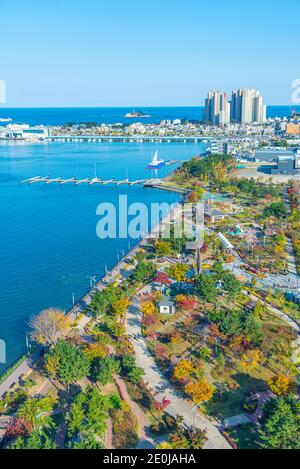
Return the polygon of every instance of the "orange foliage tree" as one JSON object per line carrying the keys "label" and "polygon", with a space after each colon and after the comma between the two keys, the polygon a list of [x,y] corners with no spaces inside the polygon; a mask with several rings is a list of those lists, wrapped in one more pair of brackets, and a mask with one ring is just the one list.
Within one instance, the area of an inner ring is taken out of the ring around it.
{"label": "orange foliage tree", "polygon": [[282,375],[278,375],[280,376],[275,376],[270,379],[269,378],[268,384],[271,391],[278,396],[283,396],[287,394],[289,392],[291,384],[289,377]]}
{"label": "orange foliage tree", "polygon": [[176,380],[181,380],[186,378],[193,372],[194,368],[192,362],[188,360],[182,360],[174,367],[173,374],[174,378],[178,379]]}
{"label": "orange foliage tree", "polygon": [[210,383],[203,379],[203,380],[188,384],[185,388],[185,392],[191,395],[192,399],[195,404],[199,404],[205,401],[206,401],[210,400],[213,396],[215,391],[215,389]]}

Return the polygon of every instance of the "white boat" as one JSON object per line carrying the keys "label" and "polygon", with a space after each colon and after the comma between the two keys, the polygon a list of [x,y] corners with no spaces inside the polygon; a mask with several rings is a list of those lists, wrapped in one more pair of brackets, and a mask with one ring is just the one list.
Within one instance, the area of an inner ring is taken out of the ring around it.
{"label": "white boat", "polygon": [[151,161],[148,166],[148,169],[157,169],[165,165],[165,161],[163,160],[159,160],[158,157],[158,151],[156,151]]}

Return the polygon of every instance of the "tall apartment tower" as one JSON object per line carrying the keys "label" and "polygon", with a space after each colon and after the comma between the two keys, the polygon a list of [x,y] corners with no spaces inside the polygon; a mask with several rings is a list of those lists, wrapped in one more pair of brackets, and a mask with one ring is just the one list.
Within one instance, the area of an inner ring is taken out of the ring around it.
{"label": "tall apartment tower", "polygon": [[243,124],[251,123],[255,122],[260,123],[264,123],[266,120],[266,107],[263,103],[263,98],[257,90],[253,89],[240,89],[232,93],[231,108],[231,114],[230,116],[231,122],[235,122]]}
{"label": "tall apartment tower", "polygon": [[229,105],[227,94],[214,89],[213,91],[209,92],[207,97],[205,101],[205,121],[210,124],[222,126],[226,125],[230,123],[230,103]]}

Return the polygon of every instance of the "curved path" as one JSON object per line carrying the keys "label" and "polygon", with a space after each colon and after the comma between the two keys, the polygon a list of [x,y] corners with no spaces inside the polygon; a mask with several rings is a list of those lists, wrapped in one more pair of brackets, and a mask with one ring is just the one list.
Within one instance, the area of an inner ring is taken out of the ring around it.
{"label": "curved path", "polygon": [[114,380],[119,390],[121,396],[123,400],[127,402],[130,406],[132,411],[136,418],[138,422],[138,431],[139,441],[136,449],[151,449],[155,448],[156,444],[155,440],[147,435],[147,430],[149,426],[147,419],[144,413],[137,403],[132,400],[128,393],[127,388],[125,383],[119,376],[115,375]]}
{"label": "curved path", "polygon": [[[157,366],[153,357],[148,350],[145,338],[141,336],[141,314],[138,308],[136,298],[128,311],[126,326],[127,334],[133,338],[132,343],[135,349],[137,365],[143,369],[145,373],[144,380],[149,383],[153,389],[158,388],[166,389],[161,397],[166,397],[172,402],[168,408],[168,413],[174,417],[180,414],[183,418],[186,426],[193,427],[193,420],[192,407],[187,400],[180,396],[172,387],[168,380],[166,380]],[[216,425],[209,420],[203,414],[197,413],[195,416],[195,425],[199,428],[207,431],[207,441],[205,445],[205,449],[233,449],[219,431]]]}

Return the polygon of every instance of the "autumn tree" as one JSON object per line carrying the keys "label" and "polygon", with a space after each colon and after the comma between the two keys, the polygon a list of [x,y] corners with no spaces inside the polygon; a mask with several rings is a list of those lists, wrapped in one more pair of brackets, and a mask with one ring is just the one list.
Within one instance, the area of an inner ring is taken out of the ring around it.
{"label": "autumn tree", "polygon": [[169,286],[172,283],[169,277],[166,273],[160,272],[159,272],[155,278],[154,281],[156,283],[158,283]]}
{"label": "autumn tree", "polygon": [[107,356],[108,354],[108,347],[104,344],[98,342],[87,345],[83,350],[90,360],[92,360],[96,358],[102,358]]}
{"label": "autumn tree", "polygon": [[30,423],[23,419],[22,418],[14,417],[9,423],[6,428],[5,431],[5,438],[13,438],[21,436],[27,436],[32,432],[33,428],[33,427]]}
{"label": "autumn tree", "polygon": [[268,384],[269,387],[272,392],[278,396],[283,396],[288,394],[290,390],[291,382],[291,381],[288,376],[280,375],[278,376],[273,376],[273,377],[269,379]]}
{"label": "autumn tree", "polygon": [[113,314],[116,318],[124,319],[125,316],[129,305],[129,303],[128,299],[124,298],[122,298],[112,302],[111,306]]}
{"label": "autumn tree", "polygon": [[191,192],[188,196],[188,202],[193,203],[197,203],[198,201],[198,196],[196,192],[195,191]]}
{"label": "autumn tree", "polygon": [[47,355],[44,362],[44,366],[47,373],[50,378],[55,379],[57,376],[58,371],[60,363],[59,357],[55,355]]}
{"label": "autumn tree", "polygon": [[173,374],[174,378],[178,379],[176,380],[181,380],[186,378],[193,372],[194,368],[194,367],[191,361],[187,360],[182,360],[174,367]]}
{"label": "autumn tree", "polygon": [[160,402],[156,401],[154,405],[157,410],[161,412],[165,411],[171,403],[171,401],[165,397],[164,397],[162,401]]}
{"label": "autumn tree", "polygon": [[154,303],[150,301],[145,301],[141,306],[141,310],[144,316],[151,315],[153,315],[157,313],[157,309]]}
{"label": "autumn tree", "polygon": [[202,380],[192,383],[188,384],[185,388],[185,392],[191,395],[192,399],[195,404],[199,404],[206,401],[210,400],[213,396],[215,391],[214,387],[208,382],[206,380],[202,379]]}
{"label": "autumn tree", "polygon": [[174,264],[168,269],[168,273],[172,279],[176,280],[178,282],[182,282],[186,281],[186,276],[190,268],[188,265],[184,264]]}
{"label": "autumn tree", "polygon": [[149,314],[146,315],[145,314],[142,320],[142,324],[147,327],[156,325],[158,323],[158,319],[154,316]]}
{"label": "autumn tree", "polygon": [[243,354],[240,361],[240,366],[244,371],[248,373],[252,371],[257,368],[262,361],[264,356],[262,352],[258,350],[249,350]]}
{"label": "autumn tree", "polygon": [[172,247],[170,243],[166,241],[160,240],[156,242],[155,249],[155,253],[157,257],[159,257],[170,256],[172,253]]}
{"label": "autumn tree", "polygon": [[173,449],[172,445],[170,444],[172,443],[166,442],[162,442],[155,448],[158,450],[169,450]]}
{"label": "autumn tree", "polygon": [[63,311],[53,308],[42,311],[37,317],[31,318],[29,324],[32,330],[31,335],[32,339],[38,343],[44,345],[53,345],[60,337],[65,336],[70,327],[70,322],[69,318],[65,315]]}
{"label": "autumn tree", "polygon": [[175,297],[176,301],[176,302],[181,309],[186,312],[194,310],[197,306],[198,302],[197,302],[196,298],[190,296],[184,295],[179,295]]}

